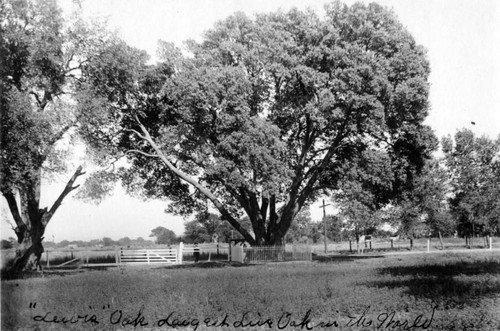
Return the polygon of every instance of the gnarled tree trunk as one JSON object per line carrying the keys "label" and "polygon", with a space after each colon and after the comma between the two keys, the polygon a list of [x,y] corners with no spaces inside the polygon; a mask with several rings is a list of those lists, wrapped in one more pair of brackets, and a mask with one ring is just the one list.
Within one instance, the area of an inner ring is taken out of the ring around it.
{"label": "gnarled tree trunk", "polygon": [[19,276],[23,271],[41,269],[40,259],[44,250],[42,242],[43,242],[45,230],[50,220],[64,199],[68,194],[80,185],[72,186],[78,177],[84,174],[81,165],[75,172],[66,185],[64,189],[50,209],[46,208],[40,209],[39,207],[40,201],[41,173],[32,180],[28,181],[27,185],[23,190],[19,190],[19,196],[20,204],[17,203],[16,195],[13,190],[6,190],[2,192],[7,201],[10,210],[17,226],[14,230],[18,240],[19,246],[16,251],[16,255],[5,271],[4,277],[10,278]]}

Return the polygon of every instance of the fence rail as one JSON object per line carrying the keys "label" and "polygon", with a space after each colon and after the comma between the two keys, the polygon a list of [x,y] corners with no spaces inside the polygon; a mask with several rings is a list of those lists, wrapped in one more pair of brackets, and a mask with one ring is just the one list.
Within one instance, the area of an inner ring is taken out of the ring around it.
{"label": "fence rail", "polygon": [[166,249],[144,250],[125,250],[121,249],[120,252],[118,263],[145,263],[149,264],[154,263],[163,263],[174,264],[178,263],[178,255],[176,249]]}
{"label": "fence rail", "polygon": [[307,261],[312,261],[312,250],[310,245],[295,245],[289,246],[283,245],[281,246],[260,246],[244,247],[242,259],[247,262],[271,262],[294,261],[302,260]]}
{"label": "fence rail", "polygon": [[285,246],[255,246],[253,247],[248,247],[244,248],[245,257],[248,261],[253,262],[253,261],[257,262],[270,261],[285,261]]}

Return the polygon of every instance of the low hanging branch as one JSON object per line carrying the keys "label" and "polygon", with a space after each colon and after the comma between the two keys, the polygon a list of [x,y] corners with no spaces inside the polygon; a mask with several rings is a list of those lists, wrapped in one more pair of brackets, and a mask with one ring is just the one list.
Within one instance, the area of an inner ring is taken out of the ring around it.
{"label": "low hanging branch", "polygon": [[212,202],[226,220],[238,231],[242,234],[246,241],[251,245],[256,244],[255,240],[246,229],[244,229],[238,221],[237,222],[230,213],[213,193],[201,184],[179,169],[172,164],[156,144],[150,135],[146,127],[142,124],[136,114],[135,119],[141,129],[143,134],[141,134],[135,130],[133,130],[139,137],[147,142],[155,151],[158,155],[153,155],[136,150],[132,150],[128,152],[136,152],[151,157],[159,157],[165,165],[177,176],[191,185],[212,201]]}

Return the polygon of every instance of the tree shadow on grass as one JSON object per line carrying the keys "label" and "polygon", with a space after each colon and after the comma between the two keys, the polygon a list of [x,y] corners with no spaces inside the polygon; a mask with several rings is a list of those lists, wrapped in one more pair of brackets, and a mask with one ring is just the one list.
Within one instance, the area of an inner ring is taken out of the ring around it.
{"label": "tree shadow on grass", "polygon": [[500,261],[496,260],[487,260],[485,261],[454,261],[450,263],[437,262],[433,264],[402,266],[396,266],[386,267],[379,270],[382,280],[370,281],[364,284],[380,288],[406,288],[406,293],[419,298],[423,298],[445,302],[465,302],[475,298],[490,295],[494,295],[500,293]]}
{"label": "tree shadow on grass", "polygon": [[249,267],[257,265],[255,264],[246,264],[237,262],[221,261],[202,261],[204,262],[191,263],[175,265],[163,266],[154,269],[208,269],[215,268],[236,267]]}
{"label": "tree shadow on grass", "polygon": [[385,256],[381,255],[330,255],[328,256],[313,256],[313,261],[317,261],[321,263],[333,263],[352,262],[358,260],[376,259],[381,258],[385,258]]}
{"label": "tree shadow on grass", "polygon": [[3,276],[3,274],[1,280],[11,280],[24,279],[41,278],[58,277],[62,277],[77,274],[85,271],[81,269],[69,268],[65,269],[62,268],[58,269],[44,269],[40,271],[26,271],[13,277]]}

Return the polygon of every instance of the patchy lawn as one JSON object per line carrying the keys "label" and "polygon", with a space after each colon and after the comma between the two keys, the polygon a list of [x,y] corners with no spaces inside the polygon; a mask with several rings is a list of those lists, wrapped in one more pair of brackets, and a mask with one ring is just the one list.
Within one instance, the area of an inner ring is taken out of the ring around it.
{"label": "patchy lawn", "polygon": [[103,330],[128,328],[147,329],[169,329],[184,326],[188,329],[206,330],[263,329],[396,330],[400,329],[459,330],[495,330],[500,328],[500,258],[497,253],[467,254],[450,254],[437,255],[411,255],[387,257],[374,256],[370,257],[338,256],[312,262],[241,265],[218,262],[191,264],[181,267],[132,267],[45,273],[41,276],[18,280],[2,281],[2,329],[9,330],[22,328],[63,329],[92,329]]}

